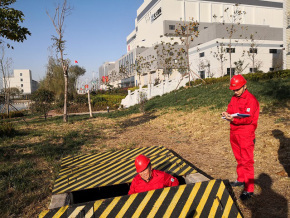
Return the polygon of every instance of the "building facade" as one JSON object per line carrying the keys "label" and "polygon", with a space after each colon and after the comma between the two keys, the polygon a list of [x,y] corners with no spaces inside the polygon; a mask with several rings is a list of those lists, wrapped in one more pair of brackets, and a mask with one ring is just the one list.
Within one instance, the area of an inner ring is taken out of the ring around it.
{"label": "building facade", "polygon": [[[200,31],[199,37],[194,40],[189,51],[189,56],[192,70],[199,76],[202,78],[215,77],[219,77],[230,74],[232,67],[232,74],[253,72],[260,71],[267,72],[282,69],[283,67],[283,28],[275,28],[267,26],[255,25],[234,25],[226,24],[213,23],[206,25],[208,27]],[[231,29],[232,28],[234,33],[230,36],[227,31]],[[230,63],[230,51],[232,60]]]}
{"label": "building facade", "polygon": [[283,34],[284,40],[284,50],[285,48],[284,57],[284,68],[289,69],[290,69],[290,2],[289,0],[285,0],[284,3],[284,26],[283,30],[284,30]]}
{"label": "building facade", "polygon": [[[7,78],[6,82],[8,87],[13,88],[18,88],[22,93],[23,94],[31,94],[38,89],[38,82],[32,79],[32,75],[30,70],[28,69],[15,69],[13,72],[13,76]],[[4,88],[4,85],[3,86]]]}
{"label": "building facade", "polygon": [[233,0],[216,0],[214,1],[204,0],[144,0],[144,2],[137,11],[137,16],[135,20],[135,28],[127,37],[127,52],[139,46],[151,47],[164,41],[168,42],[170,37],[164,37],[160,38],[160,36],[165,36],[173,31],[181,21],[188,21],[193,18],[195,20],[201,23],[211,23],[215,22],[224,23],[231,23],[233,18],[229,17],[237,10],[235,4],[239,3],[238,9],[245,12],[243,13],[241,23],[251,25],[259,25],[279,28],[283,28],[283,0],[261,1],[263,0],[243,0],[239,1]]}
{"label": "building facade", "polygon": [[[141,85],[153,84],[166,73],[170,79],[175,77],[177,78],[185,72],[175,67],[169,75],[164,70],[165,68],[161,66],[162,60],[158,56],[155,47],[163,43],[169,43],[176,42],[176,47],[184,45],[175,31],[182,25],[187,24],[191,21],[195,21],[199,24],[197,28],[199,36],[190,43],[188,54],[189,58],[189,64],[196,78],[217,77],[222,76],[231,72],[242,73],[255,72],[259,70],[266,72],[282,68],[286,66],[286,60],[290,59],[290,46],[288,47],[290,37],[286,34],[290,34],[288,25],[290,21],[289,16],[289,0],[238,0],[144,0],[143,4],[137,9],[137,15],[135,21],[135,28],[127,37],[127,54],[123,56],[115,62],[115,68],[110,71],[112,79],[109,81],[114,83],[114,86],[127,86],[133,82],[136,86]],[[146,65],[141,73],[131,67],[133,62],[134,63],[142,57],[147,63],[151,56],[155,56],[155,60],[150,64],[150,69]],[[216,57],[218,53],[217,49],[221,49],[221,46],[224,50],[224,59],[222,62]],[[228,30],[232,24],[236,25],[235,35],[229,37]],[[123,66],[129,74],[125,74],[119,71]],[[229,62],[229,53],[230,51],[232,60]],[[136,53],[136,49],[145,49]],[[282,51],[287,49],[287,53]]]}

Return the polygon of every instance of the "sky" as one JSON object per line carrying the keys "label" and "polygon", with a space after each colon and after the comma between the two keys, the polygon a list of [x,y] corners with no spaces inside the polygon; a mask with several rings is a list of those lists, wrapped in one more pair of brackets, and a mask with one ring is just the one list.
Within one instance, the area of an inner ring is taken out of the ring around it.
{"label": "sky", "polygon": [[[143,2],[143,0],[68,0],[69,5],[73,8],[72,13],[65,20],[64,38],[66,41],[65,58],[69,59],[73,62],[77,59],[78,65],[86,69],[86,74],[80,79],[90,81],[94,74],[96,78],[99,67],[106,61],[115,61],[126,53],[126,37],[135,29],[135,19],[137,14],[137,10]],[[57,35],[52,23],[46,12],[53,16],[57,3],[62,2],[61,0],[17,0],[17,2],[9,6],[23,12],[25,21],[20,25],[27,28],[31,33],[23,43],[13,43],[6,39],[4,40],[14,46],[14,50],[10,49],[6,49],[5,56],[12,58],[13,63],[11,69],[31,69],[33,80],[39,81],[45,77],[48,56],[52,54],[52,35]]]}

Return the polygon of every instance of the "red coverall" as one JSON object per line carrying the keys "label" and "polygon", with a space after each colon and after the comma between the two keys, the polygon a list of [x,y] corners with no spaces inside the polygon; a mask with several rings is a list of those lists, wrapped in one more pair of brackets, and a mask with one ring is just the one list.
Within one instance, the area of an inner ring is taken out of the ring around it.
{"label": "red coverall", "polygon": [[152,175],[150,180],[148,183],[142,179],[140,175],[135,176],[131,184],[130,189],[128,193],[130,195],[136,193],[144,192],[152,190],[154,190],[166,187],[177,186],[179,185],[179,183],[177,179],[169,174],[165,173],[165,172],[153,169],[152,171]]}
{"label": "red coverall", "polygon": [[235,157],[237,161],[237,172],[238,178],[236,179],[240,182],[245,182],[245,191],[250,192],[254,192],[254,149],[255,131],[257,127],[257,123],[259,115],[259,103],[255,97],[246,89],[243,94],[239,97],[233,96],[228,106],[227,112],[230,114],[238,113],[245,114],[250,114],[250,117],[242,118],[234,118],[230,125],[230,140],[233,152]]}

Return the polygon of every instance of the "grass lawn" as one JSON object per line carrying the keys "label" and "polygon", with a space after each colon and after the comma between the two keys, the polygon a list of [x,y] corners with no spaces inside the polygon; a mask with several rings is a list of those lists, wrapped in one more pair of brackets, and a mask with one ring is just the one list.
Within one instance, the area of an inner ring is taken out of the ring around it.
{"label": "grass lawn", "polygon": [[[0,217],[36,217],[42,210],[47,208],[50,201],[54,180],[58,174],[61,158],[69,155],[102,152],[119,149],[147,146],[155,146],[162,145],[173,150],[205,172],[215,178],[235,180],[235,161],[229,143],[229,126],[224,120],[220,119],[220,114],[226,107],[233,93],[228,88],[228,84],[224,82],[179,90],[151,100],[146,103],[147,114],[140,114],[138,106],[134,106],[128,109],[104,114],[95,114],[93,119],[89,115],[69,116],[69,123],[62,123],[62,117],[49,118],[46,122],[38,117],[30,117],[27,121],[28,125],[21,121],[15,122],[16,134],[12,137],[0,137]],[[246,205],[239,201],[238,202],[245,217],[256,216],[263,214],[263,210],[275,217],[286,217],[290,215],[289,209],[290,193],[290,181],[285,168],[289,165],[289,139],[290,135],[289,120],[290,77],[283,79],[277,79],[254,82],[248,81],[249,91],[255,95],[261,104],[261,114],[257,131],[257,141],[255,150],[256,188],[255,192],[256,197]],[[234,191],[238,197],[241,190],[235,187]]]}

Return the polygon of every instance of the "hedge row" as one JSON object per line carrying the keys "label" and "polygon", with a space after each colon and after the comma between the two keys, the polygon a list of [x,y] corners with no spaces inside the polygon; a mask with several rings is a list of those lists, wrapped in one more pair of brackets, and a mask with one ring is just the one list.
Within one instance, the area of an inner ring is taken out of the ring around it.
{"label": "hedge row", "polygon": [[97,96],[92,96],[91,101],[92,104],[95,108],[95,106],[100,107],[109,106],[111,108],[118,108],[120,104],[122,99],[126,97],[125,96],[115,95],[95,95]]}
{"label": "hedge row", "polygon": [[9,115],[8,117],[6,113],[1,113],[0,115],[0,119],[4,119],[18,117],[23,117],[24,116],[23,112],[19,111],[11,111],[10,113],[9,111]]}
{"label": "hedge row", "polygon": [[[280,71],[270,72],[266,73],[260,72],[244,74],[243,75],[247,81],[255,81],[271,79],[276,78],[285,78],[290,76],[290,70],[282,70]],[[208,78],[204,79],[206,85],[207,84],[211,84],[228,81],[230,80],[230,77],[228,76],[223,76],[225,77],[213,78]],[[200,79],[198,79],[194,81],[191,81],[191,85],[198,85],[202,83],[205,83]],[[186,83],[187,87],[189,84],[190,83]]]}

